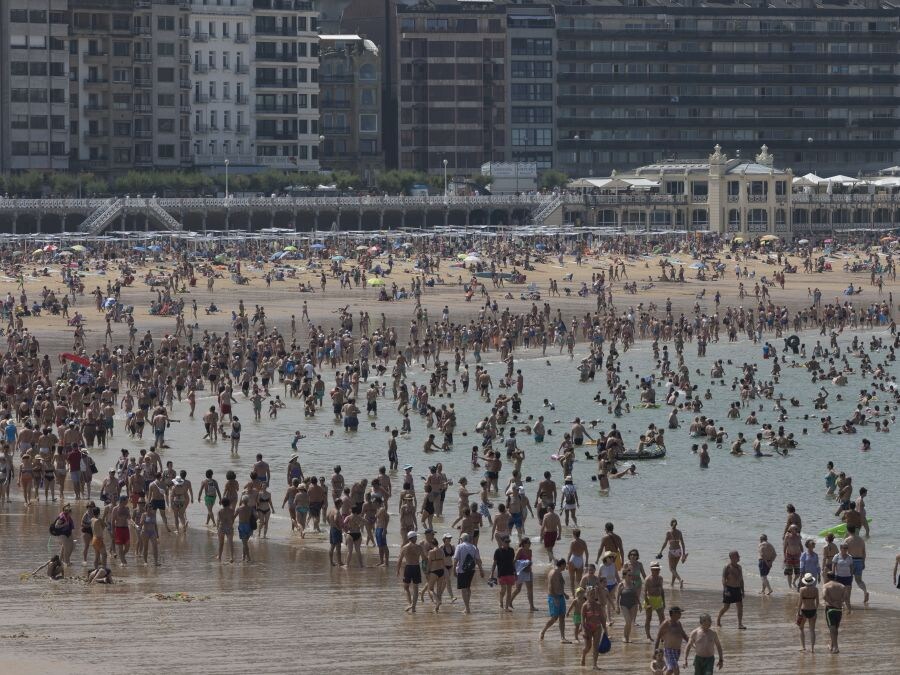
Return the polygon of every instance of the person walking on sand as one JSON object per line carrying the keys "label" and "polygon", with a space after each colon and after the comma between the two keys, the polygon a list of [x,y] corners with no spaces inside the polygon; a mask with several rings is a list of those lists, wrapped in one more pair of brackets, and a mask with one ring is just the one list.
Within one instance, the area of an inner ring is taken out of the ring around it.
{"label": "person walking on sand", "polygon": [[560,633],[560,643],[565,644],[571,644],[571,641],[566,639],[565,632],[566,601],[568,597],[565,591],[565,578],[563,573],[566,567],[565,559],[558,559],[548,572],[548,600],[549,618],[540,634],[540,640],[543,640],[547,631],[553,624],[558,622]]}
{"label": "person walking on sand", "polygon": [[801,650],[806,652],[806,644],[804,624],[808,624],[810,636],[810,651],[814,653],[816,639],[815,628],[819,603],[819,595],[817,585],[817,578],[811,573],[806,573],[801,580],[798,596],[797,613],[797,623],[800,632]]}
{"label": "person walking on sand", "polygon": [[769,542],[766,533],[760,536],[760,543],[758,547],[758,568],[762,582],[761,595],[771,595],[773,591],[768,577],[777,556],[777,553],[773,545]]}
{"label": "person walking on sand", "polygon": [[690,641],[680,622],[682,612],[680,608],[676,606],[669,609],[669,617],[660,625],[653,649],[658,649],[662,643],[666,668],[665,675],[680,675],[679,665],[682,643]]}
{"label": "person walking on sand", "polygon": [[469,534],[463,533],[453,555],[454,571],[457,578],[457,588],[460,592],[464,603],[463,614],[470,614],[471,585],[476,567],[482,579],[484,575],[480,554],[476,545],[471,543]]}
{"label": "person walking on sand", "polygon": [[823,600],[825,607],[825,616],[826,624],[829,628],[830,640],[829,652],[835,654],[839,654],[838,639],[838,633],[843,611],[842,607],[845,600],[845,585],[836,581],[834,573],[830,572],[825,575],[827,580],[823,587]]}
{"label": "person walking on sand", "polygon": [[396,574],[400,577],[401,567],[403,571],[402,580],[408,603],[405,611],[409,613],[415,613],[419,596],[418,588],[422,581],[421,572],[421,561],[425,559],[425,555],[421,546],[417,540],[418,536],[415,531],[408,531],[407,540],[400,550],[398,556]]}
{"label": "person walking on sand", "polygon": [[720,610],[717,617],[717,626],[721,627],[721,619],[733,603],[736,607],[739,629],[747,629],[743,622],[743,608],[744,584],[742,568],[739,563],[740,557],[738,551],[732,550],[729,554],[729,563],[724,567],[722,575],[723,593],[723,606]]}
{"label": "person walking on sand", "polygon": [[648,640],[652,640],[650,629],[653,613],[656,612],[660,626],[664,621],[665,598],[664,591],[664,581],[661,575],[661,567],[658,561],[653,561],[650,565],[651,575],[645,580],[644,587],[645,623],[645,632]]}
{"label": "person walking on sand", "polygon": [[[723,650],[717,632],[711,629],[712,620],[709,614],[704,613],[699,618],[699,627],[694,629],[690,635],[685,652],[684,667],[688,668],[688,661],[692,648],[695,650],[694,667],[694,675],[713,675],[715,666],[721,671],[724,661]],[[718,661],[714,658],[718,652]]]}
{"label": "person walking on sand", "polygon": [[677,526],[677,520],[672,519],[670,523],[670,530],[666,533],[665,538],[657,558],[661,557],[664,550],[668,544],[668,562],[671,575],[671,585],[674,589],[675,581],[678,580],[681,588],[683,588],[683,580],[676,570],[679,563],[686,561],[687,557],[687,553],[683,535]]}

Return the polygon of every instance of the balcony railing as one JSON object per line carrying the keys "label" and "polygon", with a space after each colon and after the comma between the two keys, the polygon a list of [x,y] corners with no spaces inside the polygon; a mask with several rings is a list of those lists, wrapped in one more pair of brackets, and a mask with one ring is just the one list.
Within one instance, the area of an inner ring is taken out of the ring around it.
{"label": "balcony railing", "polygon": [[278,80],[256,79],[256,86],[262,88],[296,88],[298,85],[298,80],[294,79],[288,80]]}
{"label": "balcony railing", "polygon": [[298,135],[296,131],[292,132],[276,131],[261,131],[258,129],[255,137],[259,140],[292,140],[296,141],[298,139]]}
{"label": "balcony railing", "polygon": [[323,126],[323,133],[327,134],[338,135],[346,135],[350,133],[350,127],[346,125],[342,126]]}
{"label": "balcony railing", "polygon": [[336,83],[341,82],[353,82],[353,74],[343,73],[336,74],[332,73],[325,73],[319,72],[319,82],[332,82]]}
{"label": "balcony railing", "polygon": [[237,135],[247,135],[249,132],[249,126],[245,124],[239,124],[235,126],[235,131]]}
{"label": "balcony railing", "polygon": [[234,38],[235,43],[240,44],[247,44],[249,41],[249,35],[245,33],[237,33]]}
{"label": "balcony railing", "polygon": [[240,74],[248,74],[249,72],[249,66],[246,64],[240,63],[242,64],[238,64],[235,68],[235,73]]}
{"label": "balcony railing", "polygon": [[204,42],[204,43],[209,41],[209,33],[197,31],[193,33],[193,40],[197,42]]}
{"label": "balcony railing", "polygon": [[207,64],[203,63],[194,63],[194,73],[201,74],[207,74],[209,69]]}
{"label": "balcony railing", "polygon": [[196,134],[204,134],[208,133],[210,128],[207,124],[203,123],[196,123],[193,127],[193,132]]}
{"label": "balcony railing", "polygon": [[152,87],[152,80],[148,78],[135,78],[134,83],[135,87],[142,88],[147,88]]}
{"label": "balcony railing", "polygon": [[191,89],[191,81],[188,79],[180,79],[179,82],[179,87],[182,89],[187,89],[187,90]]}
{"label": "balcony railing", "polygon": [[134,104],[134,112],[138,114],[152,114],[152,106],[147,104]]}
{"label": "balcony railing", "polygon": [[133,57],[135,62],[143,63],[152,61],[152,54],[144,52],[136,52]]}
{"label": "balcony railing", "polygon": [[203,104],[209,103],[209,95],[200,93],[195,93],[193,97],[194,103]]}
{"label": "balcony railing", "polygon": [[254,107],[257,114],[296,114],[297,110],[296,105],[272,105],[258,104]]}
{"label": "balcony railing", "polygon": [[152,30],[149,25],[135,25],[132,30],[134,35],[152,35]]}
{"label": "balcony railing", "polygon": [[105,78],[95,77],[84,78],[83,82],[85,85],[104,84],[108,84],[108,79]]}
{"label": "balcony railing", "polygon": [[236,104],[240,105],[244,105],[248,103],[248,96],[243,94],[240,94],[235,97],[235,100]]}
{"label": "balcony railing", "polygon": [[142,139],[149,139],[153,138],[153,134],[152,130],[148,129],[136,129],[134,132],[134,137]]}
{"label": "balcony railing", "polygon": [[86,59],[104,59],[108,57],[108,52],[102,51],[85,51],[82,56]]}

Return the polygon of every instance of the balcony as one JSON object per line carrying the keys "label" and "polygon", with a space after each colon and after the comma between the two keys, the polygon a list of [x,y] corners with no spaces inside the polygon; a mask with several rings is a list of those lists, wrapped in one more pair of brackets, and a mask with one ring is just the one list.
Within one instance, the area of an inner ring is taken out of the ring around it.
{"label": "balcony", "polygon": [[95,85],[103,85],[108,84],[109,80],[105,78],[95,77],[90,78],[85,78],[82,83],[86,86]]}
{"label": "balcony", "polygon": [[179,136],[181,140],[190,140],[191,138],[191,133],[189,129],[183,129],[179,131]]}
{"label": "balcony", "polygon": [[334,74],[332,73],[325,73],[319,72],[319,82],[324,83],[347,83],[352,82],[354,78],[353,74],[345,73]]}
{"label": "balcony", "polygon": [[296,114],[298,109],[296,105],[269,105],[257,104],[254,111],[258,114]]}
{"label": "balcony", "polygon": [[134,132],[134,137],[141,139],[153,139],[153,134],[152,130],[146,129],[136,129]]}
{"label": "balcony", "polygon": [[179,86],[181,89],[190,90],[192,85],[191,86],[191,81],[188,79],[180,79],[179,82]]}
{"label": "balcony", "polygon": [[151,0],[134,0],[134,9],[149,9],[152,4]]}
{"label": "balcony", "polygon": [[351,101],[347,100],[322,100],[321,103],[321,108],[328,109],[348,109],[352,106]]}
{"label": "balcony", "polygon": [[180,114],[185,115],[189,115],[192,111],[191,106],[187,105],[183,105],[179,107]]}
{"label": "balcony", "polygon": [[134,61],[140,63],[147,63],[151,62],[153,58],[152,54],[143,52],[136,52],[133,57]]}
{"label": "balcony", "polygon": [[152,114],[152,106],[147,104],[134,104],[134,112],[137,114]]}
{"label": "balcony", "polygon": [[85,62],[100,61],[106,60],[109,55],[108,52],[100,51],[87,51],[83,52],[83,57]]}
{"label": "balcony", "polygon": [[245,124],[238,124],[235,128],[235,133],[238,135],[249,135],[249,126]]}
{"label": "balcony", "polygon": [[186,64],[191,64],[192,62],[192,58],[190,54],[179,54],[179,63]]}
{"label": "balcony", "polygon": [[190,38],[192,34],[192,32],[190,28],[186,27],[181,27],[178,32],[180,37],[183,38]]}
{"label": "balcony", "polygon": [[205,104],[209,103],[210,98],[207,94],[195,93],[193,97],[194,103],[201,104]]}
{"label": "balcony", "polygon": [[263,61],[266,62],[276,62],[291,63],[297,61],[297,53],[256,53],[255,58],[257,62]]}
{"label": "balcony", "polygon": [[235,68],[235,73],[239,74],[243,74],[245,75],[249,73],[249,65],[241,63],[243,64],[238,64]]}
{"label": "balcony", "polygon": [[261,88],[297,88],[299,82],[295,79],[272,80],[256,79],[256,87]]}
{"label": "balcony", "polygon": [[152,88],[152,80],[148,78],[135,78],[134,83],[135,88]]}
{"label": "balcony", "polygon": [[204,135],[208,133],[210,129],[208,124],[202,123],[198,123],[200,124],[195,123],[193,130],[194,133],[200,135]]}
{"label": "balcony", "polygon": [[298,135],[296,131],[292,132],[276,131],[263,131],[257,130],[256,136],[257,140],[268,140],[291,141],[295,141],[298,139]]}
{"label": "balcony", "polygon": [[83,106],[84,112],[89,114],[94,113],[102,113],[108,110],[107,106],[99,104],[87,104]]}
{"label": "balcony", "polygon": [[247,44],[249,41],[249,35],[245,33],[237,33],[234,38],[235,43],[240,44]]}
{"label": "balcony", "polygon": [[302,11],[312,11],[313,7],[313,3],[308,0],[253,0],[253,5],[254,9],[277,11],[289,10]]}
{"label": "balcony", "polygon": [[204,43],[209,41],[209,34],[205,32],[200,32],[198,31],[193,33],[192,38],[195,42],[202,42]]}
{"label": "balcony", "polygon": [[152,156],[137,156],[135,159],[135,165],[141,167],[148,167],[153,166],[153,160]]}
{"label": "balcony", "polygon": [[196,74],[207,74],[209,69],[207,64],[203,63],[195,63],[194,65],[193,72]]}
{"label": "balcony", "polygon": [[323,133],[327,135],[346,135],[350,134],[351,130],[347,124],[343,126],[323,126]]}
{"label": "balcony", "polygon": [[240,94],[235,97],[235,103],[239,105],[246,105],[248,102],[248,96],[243,94]]}
{"label": "balcony", "polygon": [[132,30],[132,33],[137,36],[143,35],[148,36],[152,34],[152,28],[148,25],[135,25]]}

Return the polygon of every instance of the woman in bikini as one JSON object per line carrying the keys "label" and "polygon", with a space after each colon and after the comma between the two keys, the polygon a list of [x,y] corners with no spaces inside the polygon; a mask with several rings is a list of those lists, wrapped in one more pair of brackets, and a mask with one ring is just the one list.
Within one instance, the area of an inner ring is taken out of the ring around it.
{"label": "woman in bikini", "polygon": [[257,496],[257,510],[259,522],[258,527],[259,531],[258,536],[261,538],[267,538],[268,525],[271,514],[271,495],[268,490],[267,486],[263,483],[261,488]]}
{"label": "woman in bikini", "polygon": [[686,547],[684,541],[683,535],[677,527],[677,520],[672,519],[670,523],[670,530],[666,533],[664,541],[657,558],[661,558],[663,552],[668,544],[668,563],[670,571],[672,575],[671,582],[673,588],[677,578],[681,588],[683,588],[683,580],[677,571],[678,564],[686,561],[687,557]]}
{"label": "woman in bikini", "polygon": [[603,634],[607,631],[604,607],[597,587],[593,587],[587,591],[587,599],[582,609],[582,627],[584,643],[580,665],[585,666],[586,655],[591,651],[592,655],[593,669],[598,670],[597,662],[599,654],[597,648]]}
{"label": "woman in bikini", "polygon": [[808,623],[810,636],[810,649],[814,653],[816,638],[815,630],[817,613],[819,606],[819,593],[816,584],[817,578],[811,573],[806,573],[802,579],[798,595],[797,614],[797,623],[800,633],[802,651],[806,651],[806,645],[804,625]]}
{"label": "woman in bikini", "polygon": [[156,516],[156,509],[149,502],[145,507],[144,511],[140,518],[140,538],[142,545],[143,558],[145,565],[148,564],[148,557],[149,549],[152,548],[155,566],[159,566],[158,532]]}

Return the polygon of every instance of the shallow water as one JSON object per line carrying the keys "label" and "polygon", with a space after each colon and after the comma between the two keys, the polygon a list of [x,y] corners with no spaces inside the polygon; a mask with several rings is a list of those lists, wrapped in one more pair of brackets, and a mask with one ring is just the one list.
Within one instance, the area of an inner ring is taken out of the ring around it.
{"label": "shallow water", "polygon": [[[187,539],[162,536],[163,567],[129,569],[122,584],[107,589],[19,581],[18,574],[45,561],[49,543],[46,528],[53,510],[42,504],[25,513],[17,505],[0,514],[0,531],[4,533],[4,573],[0,575],[0,592],[22,610],[0,613],[0,660],[23,649],[40,662],[77,656],[58,672],[83,672],[104,659],[87,648],[89,637],[105,642],[111,632],[125,628],[148,630],[148,644],[125,650],[124,664],[143,662],[160,649],[197,673],[263,666],[267,672],[294,672],[302,666],[325,669],[335,662],[352,664],[364,672],[386,672],[398,665],[424,665],[426,670],[473,669],[497,672],[507,662],[518,670],[550,672],[576,663],[573,649],[535,641],[544,619],[518,611],[511,617],[496,614],[493,591],[477,587],[474,618],[402,615],[403,595],[393,569],[359,572],[329,568],[316,536],[303,542],[290,534],[287,516],[276,507],[268,541],[252,543],[256,561],[250,565],[224,566],[212,562],[213,538],[194,528]],[[897,549],[900,503],[895,486],[899,465],[893,433],[876,436],[866,431],[849,438],[821,433],[817,420],[792,419],[784,424],[798,436],[805,426],[810,433],[789,457],[758,458],[729,456],[727,447],[713,450],[709,470],[699,469],[686,429],[666,432],[668,455],[665,460],[638,463],[639,478],[614,481],[610,496],[601,496],[589,477],[596,462],[581,460],[573,470],[579,488],[583,534],[594,557],[604,522],[611,519],[627,548],[639,547],[646,567],[659,548],[671,517],[678,517],[691,558],[682,567],[687,589],[675,599],[690,608],[684,620],[692,627],[700,610],[716,611],[720,571],[730,548],[742,552],[749,596],[754,595],[759,581],[754,574],[759,533],[766,532],[780,552],[771,579],[778,595],[787,593],[779,571],[785,503],[794,503],[804,522],[804,536],[834,524],[835,503],[824,496],[825,462],[850,473],[856,487],[867,486],[873,537],[868,541],[867,579],[875,609],[859,613],[846,630],[855,633],[856,647],[875,648],[882,639],[896,654],[898,594],[889,581]],[[345,434],[326,409],[313,420],[304,420],[295,400],[274,421],[253,422],[251,405],[239,393],[236,411],[244,426],[240,458],[230,457],[226,441],[215,445],[200,440],[202,424],[188,419],[186,407],[177,406],[163,458],[188,471],[196,490],[207,467],[222,481],[228,468],[244,479],[261,451],[272,466],[275,504],[280,505],[293,431],[299,429],[309,437],[300,443],[304,472],[330,476],[332,466],[340,462],[348,481],[364,476],[371,479],[386,460],[385,424],[392,427],[400,423],[390,400],[379,400],[378,431],[363,426],[357,434]],[[526,374],[523,414],[543,414],[554,432],[541,447],[520,433],[519,444],[527,450],[522,472],[536,478],[549,468],[561,483],[560,467],[548,458],[575,416],[599,420],[602,429],[614,421],[631,447],[650,422],[665,426],[668,409],[638,410],[615,420],[591,400],[602,384],[577,384],[574,364],[565,356],[550,356],[550,367],[535,349],[519,353],[518,366]],[[802,660],[795,654],[796,630],[780,600],[748,599],[751,630],[745,636],[726,628],[730,672],[754,672],[761,654],[772,672],[837,672],[843,670],[823,654]],[[446,473],[453,478],[465,475],[474,485],[481,476],[470,468],[471,429],[487,410],[474,392],[451,399],[457,408],[458,427],[455,450],[426,457],[420,448],[427,434],[417,417],[411,438],[400,442],[400,464],[414,464],[414,476],[427,472],[427,465],[443,461]],[[725,367],[727,384],[737,373],[741,361],[758,361],[761,376],[768,380],[771,364],[759,358],[760,348],[745,343],[710,346],[705,360],[686,354],[690,368],[706,373],[715,358],[732,359],[736,365]],[[811,396],[820,386],[810,382],[805,370],[783,367],[779,390],[802,399],[801,408],[789,408],[790,415],[813,414]],[[729,384],[712,388],[714,396],[703,408],[734,437],[739,430],[752,439],[758,428],[724,418],[729,402],[737,399]],[[607,664],[618,672],[643,672],[650,655],[646,645],[617,646]],[[116,460],[120,446],[133,449],[150,446],[148,441],[132,442],[121,429],[106,451],[92,451],[101,472]],[[632,349],[622,359],[622,371],[649,374],[652,352],[647,344]],[[842,421],[856,405],[854,395],[865,383],[856,375],[842,392],[848,400],[835,404],[833,386],[829,414]],[[184,591],[210,599],[193,603],[160,602],[152,594]],[[435,526],[440,533],[456,517],[456,498],[452,487],[444,511],[451,516]],[[56,639],[62,626],[78,647],[58,650]],[[760,421],[777,425],[771,402],[764,401]],[[498,380],[504,368],[488,353],[488,371]],[[196,504],[188,511],[195,525],[202,523],[203,509]],[[873,452],[859,453],[859,439],[873,438]],[[398,540],[396,515],[391,521],[392,556]],[[893,672],[878,661],[866,664],[872,672]],[[543,583],[538,583],[536,606],[543,609]],[[540,407],[545,397],[557,404],[554,412]],[[702,392],[709,379],[691,375]],[[198,415],[213,399],[198,398]],[[489,558],[492,548],[483,537],[483,555]],[[535,535],[536,522],[528,520],[527,534]],[[788,628],[782,636],[768,623]],[[820,626],[820,646],[824,646],[825,626]]]}

